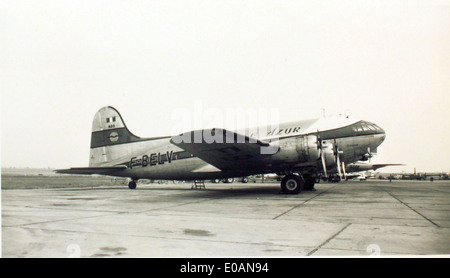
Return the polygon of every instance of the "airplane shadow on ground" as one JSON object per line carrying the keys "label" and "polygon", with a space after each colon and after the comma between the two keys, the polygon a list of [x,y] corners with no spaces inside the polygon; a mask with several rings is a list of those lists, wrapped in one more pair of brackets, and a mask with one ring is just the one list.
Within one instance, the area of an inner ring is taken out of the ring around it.
{"label": "airplane shadow on ground", "polygon": [[170,187],[172,188],[164,188],[160,186],[153,188],[148,186],[139,188],[139,187],[135,190],[148,191],[165,191],[178,192],[174,194],[181,196],[193,198],[212,198],[243,197],[268,197],[273,196],[291,198],[297,198],[300,196],[315,194],[321,191],[303,191],[297,195],[292,195],[283,193],[279,185],[275,184],[272,186],[246,186],[242,188],[238,186],[227,188],[223,188],[223,186],[220,188],[214,188],[214,185],[209,186],[207,185],[205,189],[192,189],[190,186],[182,185],[178,188]]}
{"label": "airplane shadow on ground", "polygon": [[183,184],[175,185],[171,184],[166,187],[162,184],[146,184],[142,185],[138,185],[136,189],[130,190],[127,185],[119,185],[95,187],[71,188],[65,188],[65,190],[76,191],[117,191],[128,192],[133,195],[141,193],[150,196],[152,191],[155,192],[154,196],[162,194],[160,192],[171,192],[161,196],[162,198],[169,197],[174,197],[183,199],[190,198],[194,199],[211,198],[259,198],[257,197],[268,198],[272,197],[281,198],[300,198],[304,196],[312,197],[323,190],[311,191],[303,191],[299,194],[284,194],[278,184],[259,186],[261,185],[243,185],[241,188],[240,185],[236,185],[225,188],[223,184],[216,186],[213,184],[207,184],[205,189],[194,189],[191,184]]}

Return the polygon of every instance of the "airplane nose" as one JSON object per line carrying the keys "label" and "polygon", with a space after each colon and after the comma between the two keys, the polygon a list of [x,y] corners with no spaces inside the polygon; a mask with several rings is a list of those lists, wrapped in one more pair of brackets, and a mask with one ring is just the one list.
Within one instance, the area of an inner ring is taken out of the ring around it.
{"label": "airplane nose", "polygon": [[380,137],[380,144],[384,141],[386,137],[386,133],[384,129],[380,128],[379,139]]}

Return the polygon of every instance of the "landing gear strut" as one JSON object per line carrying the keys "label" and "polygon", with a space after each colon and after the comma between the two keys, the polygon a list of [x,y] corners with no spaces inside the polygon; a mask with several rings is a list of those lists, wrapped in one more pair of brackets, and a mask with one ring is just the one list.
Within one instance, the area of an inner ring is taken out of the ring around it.
{"label": "landing gear strut", "polygon": [[284,193],[289,194],[299,194],[303,188],[303,187],[305,183],[301,177],[297,175],[293,174],[288,174],[282,179],[281,184],[281,188]]}
{"label": "landing gear strut", "polygon": [[135,189],[136,187],[136,181],[138,180],[131,180],[128,185],[129,189]]}

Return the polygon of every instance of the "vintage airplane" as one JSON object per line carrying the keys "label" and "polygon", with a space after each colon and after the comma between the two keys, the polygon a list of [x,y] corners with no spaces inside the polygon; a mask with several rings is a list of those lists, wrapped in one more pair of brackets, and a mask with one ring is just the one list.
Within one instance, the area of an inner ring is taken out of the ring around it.
{"label": "vintage airplane", "polygon": [[[345,169],[345,164],[356,162],[370,155],[370,149],[375,150],[385,140],[385,131],[378,126],[367,121],[342,118],[315,119],[281,124],[274,128],[266,128],[262,136],[248,134],[249,130],[238,132],[217,128],[192,131],[175,136],[140,138],[129,131],[118,111],[114,107],[107,106],[100,109],[94,116],[92,127],[89,167],[84,167],[56,170],[57,173],[70,174],[98,174],[130,178],[129,189],[135,189],[137,179],[190,180],[206,180],[244,177],[257,174],[277,173],[284,176],[281,181],[281,189],[288,194],[299,194],[302,189],[309,190],[313,189],[318,172],[327,175],[327,171],[335,171],[341,176],[341,169]],[[256,134],[261,134],[262,127]]]}
{"label": "vintage airplane", "polygon": [[[372,178],[374,178],[373,172],[369,172],[371,171],[375,171],[380,168],[391,166],[403,166],[406,164],[376,164],[366,163],[356,162],[347,165],[345,171],[346,171],[346,175],[344,176],[345,180],[348,180],[357,178],[361,180],[366,180]],[[365,173],[360,173],[363,172]]]}
{"label": "vintage airplane", "polygon": [[391,166],[402,166],[405,164],[380,164],[362,163],[351,163],[346,166],[346,172],[348,173],[357,172],[374,170],[375,171],[380,168]]}

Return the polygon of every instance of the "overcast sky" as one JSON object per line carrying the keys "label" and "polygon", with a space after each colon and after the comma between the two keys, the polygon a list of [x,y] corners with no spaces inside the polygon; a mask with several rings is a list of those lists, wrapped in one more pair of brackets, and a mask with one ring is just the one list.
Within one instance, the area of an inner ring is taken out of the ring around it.
{"label": "overcast sky", "polygon": [[170,135],[176,122],[174,114],[183,109],[193,115],[195,106],[225,112],[229,108],[259,109],[278,109],[280,121],[292,121],[323,116],[323,108],[327,116],[351,113],[351,117],[373,121],[387,131],[386,141],[378,148],[378,158],[373,162],[404,163],[409,166],[400,169],[424,171],[450,171],[450,165],[450,109],[450,6],[447,1],[175,1],[21,1],[0,1],[1,162],[3,167],[45,167],[62,168],[88,165],[92,118],[99,108],[110,105],[118,109],[132,133],[144,137]]}

